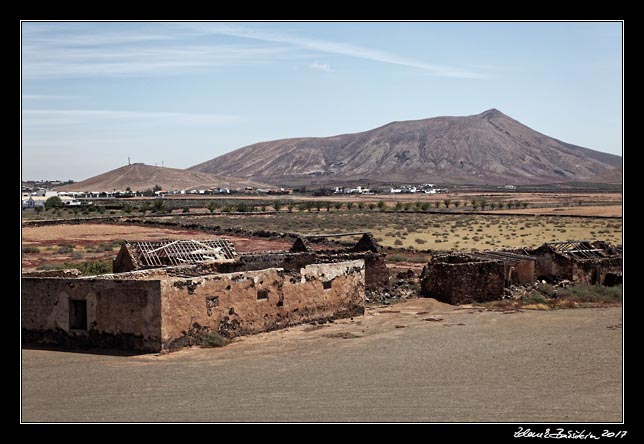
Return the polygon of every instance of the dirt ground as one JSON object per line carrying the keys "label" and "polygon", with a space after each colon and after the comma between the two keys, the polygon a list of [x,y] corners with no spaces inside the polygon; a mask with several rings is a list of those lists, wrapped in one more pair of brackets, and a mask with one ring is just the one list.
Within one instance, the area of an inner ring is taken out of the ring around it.
{"label": "dirt ground", "polygon": [[415,299],[389,307],[370,308],[365,316],[323,325],[304,325],[239,339],[221,349],[194,348],[164,355],[123,356],[30,349],[22,350],[22,421],[124,421],[179,422],[294,421],[551,422],[622,421],[622,307],[544,311],[498,312],[443,304],[431,299]]}
{"label": "dirt ground", "polygon": [[[67,261],[107,259],[115,259],[119,246],[106,247],[106,251],[97,252],[93,250],[99,245],[122,239],[137,241],[152,241],[166,239],[205,239],[211,237],[219,237],[200,231],[143,226],[103,224],[62,224],[37,227],[22,227],[22,245],[40,248],[40,252],[23,254],[22,266],[25,271],[34,270],[38,265],[61,263]],[[233,242],[237,252],[255,252],[273,250],[285,250],[291,248],[292,242],[278,240],[223,236]],[[79,258],[74,258],[71,253],[61,254],[57,251],[62,244],[72,244],[75,252],[83,256]]]}
{"label": "dirt ground", "polygon": [[622,217],[622,205],[612,205],[594,206],[563,207],[549,208],[550,207],[538,208],[532,208],[505,210],[486,211],[487,214],[503,213],[508,214],[530,214],[553,215],[597,216],[604,217]]}
{"label": "dirt ground", "polygon": [[526,201],[532,206],[552,205],[557,206],[577,205],[580,201],[585,205],[599,204],[604,205],[614,205],[622,203],[622,193],[611,193],[575,192],[566,193],[560,192],[532,192],[528,193],[522,192],[500,191],[498,192],[453,192],[442,194],[426,194],[422,193],[408,194],[379,194],[375,195],[335,194],[328,196],[316,197],[308,195],[286,195],[278,196],[260,195],[206,196],[193,195],[185,196],[171,196],[170,199],[200,199],[207,200],[215,198],[222,200],[255,200],[259,198],[269,201],[274,200],[284,201],[291,200],[299,201],[304,200],[317,200],[349,202],[362,202],[366,203],[383,201],[389,206],[394,206],[397,201],[406,202],[427,201],[431,202],[449,199],[469,202],[475,200],[479,201],[483,199],[489,202]]}

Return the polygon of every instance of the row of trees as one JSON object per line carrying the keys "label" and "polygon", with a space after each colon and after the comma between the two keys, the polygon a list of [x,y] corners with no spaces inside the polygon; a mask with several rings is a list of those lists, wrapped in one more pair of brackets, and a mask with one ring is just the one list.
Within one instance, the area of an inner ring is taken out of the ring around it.
{"label": "row of trees", "polygon": [[[324,210],[328,212],[334,210],[338,211],[344,208],[350,211],[356,208],[360,210],[368,209],[372,211],[376,209],[385,210],[386,206],[385,201],[371,202],[346,202],[313,200],[296,202],[276,200],[271,203],[263,203],[258,205],[241,201],[228,203],[216,201],[210,201],[206,207],[212,214],[219,210],[223,213],[265,211],[271,207],[277,212],[286,211],[291,212],[296,211],[305,212],[320,211]],[[490,202],[483,200],[462,201],[447,199],[430,202],[426,201],[407,202],[403,203],[399,201],[394,205],[394,211],[427,211],[432,208],[448,208],[470,207],[474,210],[497,209],[527,208],[528,203],[524,201]],[[127,202],[123,206],[123,210],[127,215],[137,211],[141,214],[152,213],[170,213],[172,210],[163,199],[156,199],[152,201],[145,201],[137,206]],[[50,197],[45,204],[45,209],[56,209],[62,207],[63,203],[59,197]],[[105,208],[99,207],[89,207],[82,210],[87,211],[97,211],[103,213]],[[190,207],[186,207],[182,209],[185,214],[190,211]],[[75,212],[79,211],[74,208]]]}
{"label": "row of trees", "polygon": [[[350,211],[355,208],[359,210],[368,209],[372,211],[376,209],[385,210],[386,206],[385,201],[371,202],[346,202],[313,200],[296,202],[275,200],[270,204],[255,205],[243,202],[227,204],[215,201],[208,202],[207,208],[212,214],[219,210],[224,213],[266,211],[270,208],[278,212],[286,211],[290,213],[295,211],[304,212],[320,211],[324,210],[328,212],[334,210],[338,211],[344,208]],[[442,207],[449,208],[470,207],[474,210],[497,209],[527,208],[527,202],[514,201],[502,202],[488,202],[484,200],[472,200],[471,202],[446,200],[430,202],[426,201],[408,202],[395,202],[394,211],[408,211],[412,210],[423,211],[428,211],[432,206],[437,209]],[[145,202],[138,207],[138,211],[144,214],[149,211],[153,213],[165,213],[171,211],[162,199],[157,199],[152,202]],[[123,209],[128,214],[136,209],[129,204],[125,204]],[[189,212],[189,208],[183,208],[184,213]]]}

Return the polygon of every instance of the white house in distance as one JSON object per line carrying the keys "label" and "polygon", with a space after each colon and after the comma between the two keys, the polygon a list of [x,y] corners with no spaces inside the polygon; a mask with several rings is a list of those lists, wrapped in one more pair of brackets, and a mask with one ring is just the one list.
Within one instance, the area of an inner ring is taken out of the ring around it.
{"label": "white house in distance", "polygon": [[58,195],[58,193],[54,191],[37,190],[35,193],[22,193],[22,208],[25,209],[45,208],[45,202],[51,197],[58,196],[61,200],[64,206],[71,207],[76,207],[82,205],[81,201],[73,197],[62,195]]}

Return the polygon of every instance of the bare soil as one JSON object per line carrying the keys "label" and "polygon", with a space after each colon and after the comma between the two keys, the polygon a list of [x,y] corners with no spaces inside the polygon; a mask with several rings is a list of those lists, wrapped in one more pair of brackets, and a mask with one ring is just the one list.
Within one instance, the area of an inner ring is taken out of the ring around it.
{"label": "bare soil", "polygon": [[[201,231],[143,226],[103,224],[63,224],[22,228],[22,245],[38,247],[41,253],[29,253],[23,254],[22,262],[23,270],[27,271],[32,270],[40,265],[62,263],[68,261],[108,259],[115,259],[119,246],[114,246],[111,250],[99,252],[89,252],[88,249],[94,249],[99,245],[122,239],[134,241],[152,241],[166,239],[205,239],[211,237],[219,237]],[[225,238],[230,239],[238,252],[255,252],[273,250],[282,250],[290,248],[291,242],[278,240],[225,236]],[[74,259],[71,254],[57,254],[59,247],[64,244],[71,244],[76,252],[82,253],[82,259]]]}
{"label": "bare soil", "polygon": [[544,311],[532,310],[491,311],[469,306],[454,307],[431,299],[414,299],[389,307],[370,307],[366,315],[322,325],[302,325],[283,330],[235,339],[230,345],[216,349],[192,348],[170,354],[127,356],[28,349],[22,351],[22,421],[226,421],[331,421],[514,422],[617,422],[622,420],[622,308],[618,307]]}

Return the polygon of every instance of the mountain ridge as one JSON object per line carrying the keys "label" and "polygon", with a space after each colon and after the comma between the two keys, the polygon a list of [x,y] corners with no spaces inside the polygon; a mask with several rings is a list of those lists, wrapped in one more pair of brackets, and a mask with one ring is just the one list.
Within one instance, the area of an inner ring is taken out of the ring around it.
{"label": "mountain ridge", "polygon": [[242,188],[246,186],[259,187],[264,187],[268,185],[245,179],[226,177],[181,169],[153,166],[140,163],[136,163],[120,167],[82,181],[60,187],[59,191],[97,191],[124,190],[128,187],[134,191],[142,191],[153,188],[157,184],[165,191],[201,188]]}
{"label": "mountain ridge", "polygon": [[230,175],[277,185],[332,184],[347,181],[397,182],[436,182],[460,184],[525,184],[575,182],[589,180],[608,174],[616,167],[621,166],[621,157],[564,142],[536,131],[493,108],[472,116],[444,116],[407,121],[394,121],[370,130],[327,137],[300,137],[260,142],[240,148],[189,168],[188,171]]}

